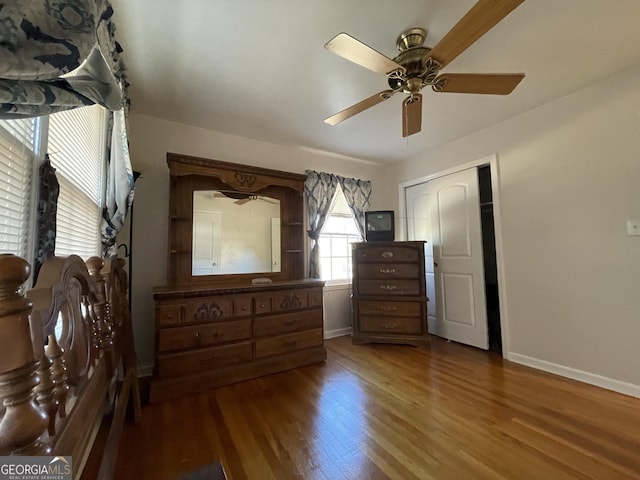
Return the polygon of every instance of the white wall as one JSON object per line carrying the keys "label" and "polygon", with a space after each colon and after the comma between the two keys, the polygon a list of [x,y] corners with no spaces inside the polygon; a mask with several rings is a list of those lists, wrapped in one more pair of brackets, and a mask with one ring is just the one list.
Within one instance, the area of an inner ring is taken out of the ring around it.
{"label": "white wall", "polygon": [[[372,208],[385,208],[395,200],[396,189],[380,187],[387,185],[383,168],[371,163],[324,155],[320,153],[294,147],[284,147],[179,124],[141,115],[131,114],[129,118],[131,158],[133,169],[143,174],[136,184],[134,207],[132,281],[132,310],[137,351],[142,374],[148,374],[153,363],[155,338],[153,287],[166,284],[169,175],[165,153],[171,152],[298,173],[303,173],[307,169],[329,172],[349,177],[371,180],[373,188]],[[126,228],[119,234],[118,243],[128,243],[130,229]],[[331,323],[332,330],[351,326],[348,318],[343,320],[343,325]],[[334,307],[328,299],[327,311],[344,311],[345,305]],[[337,301],[344,302],[344,295],[337,295]]]}
{"label": "white wall", "polygon": [[640,69],[635,69],[543,106],[513,119],[414,158],[388,170],[398,183],[428,175],[493,154],[498,156],[504,274],[505,282],[500,288],[506,305],[507,358],[635,395],[640,397],[640,237],[626,236],[625,224],[627,219],[640,219]]}

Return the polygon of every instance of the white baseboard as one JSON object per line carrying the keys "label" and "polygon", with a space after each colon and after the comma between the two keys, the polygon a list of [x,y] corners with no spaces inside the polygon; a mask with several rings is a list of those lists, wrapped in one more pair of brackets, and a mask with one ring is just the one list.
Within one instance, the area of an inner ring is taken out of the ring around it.
{"label": "white baseboard", "polygon": [[507,353],[506,358],[511,361],[537,369],[562,376],[610,390],[627,395],[640,398],[640,385],[633,384],[613,379],[592,373],[579,370],[565,366],[515,353]]}
{"label": "white baseboard", "polygon": [[324,337],[325,339],[329,339],[341,336],[350,335],[351,335],[352,331],[352,327],[346,327],[348,328],[344,328],[327,331],[324,332]]}

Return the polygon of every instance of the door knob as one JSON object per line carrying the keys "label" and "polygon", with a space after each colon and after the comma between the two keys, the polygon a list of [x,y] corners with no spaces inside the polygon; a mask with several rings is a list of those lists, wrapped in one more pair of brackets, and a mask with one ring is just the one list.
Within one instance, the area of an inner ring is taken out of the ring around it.
{"label": "door knob", "polygon": [[436,267],[438,267],[438,263],[436,262],[434,262],[434,267],[438,268]]}

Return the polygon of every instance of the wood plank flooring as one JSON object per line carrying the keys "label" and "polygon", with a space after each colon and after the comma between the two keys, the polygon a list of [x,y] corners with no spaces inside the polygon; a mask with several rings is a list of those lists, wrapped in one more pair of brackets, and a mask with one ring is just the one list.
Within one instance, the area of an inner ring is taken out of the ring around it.
{"label": "wood plank flooring", "polygon": [[294,480],[397,479],[401,480],[486,479],[533,479],[550,480],[573,479],[640,479],[640,400],[507,362],[497,355],[434,338],[427,348],[387,345],[352,346],[348,336],[327,340],[328,362],[225,387],[198,395],[144,407],[141,424],[128,423],[123,434],[115,479],[172,479],[220,458],[231,480]]}

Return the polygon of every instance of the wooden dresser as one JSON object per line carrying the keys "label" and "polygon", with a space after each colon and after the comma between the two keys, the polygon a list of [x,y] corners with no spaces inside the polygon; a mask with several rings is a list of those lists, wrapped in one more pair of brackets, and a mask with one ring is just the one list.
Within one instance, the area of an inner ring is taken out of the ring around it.
{"label": "wooden dresser", "polygon": [[424,260],[424,241],[412,241],[410,242],[364,242],[352,244],[353,272],[352,297],[353,305],[353,330],[352,341],[356,344],[373,342],[388,343],[401,343],[417,345],[428,343],[426,304],[427,305]]}
{"label": "wooden dresser", "polygon": [[225,287],[162,287],[154,290],[156,305],[156,370],[151,389],[151,401],[163,400],[322,361],[326,359],[323,336],[322,280],[297,280],[264,285]]}
{"label": "wooden dresser", "polygon": [[[323,281],[305,279],[305,242],[303,192],[306,175],[171,153],[167,153],[170,176],[167,285],[153,289],[156,308],[156,360],[151,390],[151,401],[157,401],[197,392],[325,360],[326,356],[323,339]],[[267,227],[267,231],[251,229],[255,224]],[[229,200],[223,204],[212,204],[215,198]],[[265,209],[264,204],[280,206]],[[208,220],[201,224],[203,214]]]}

